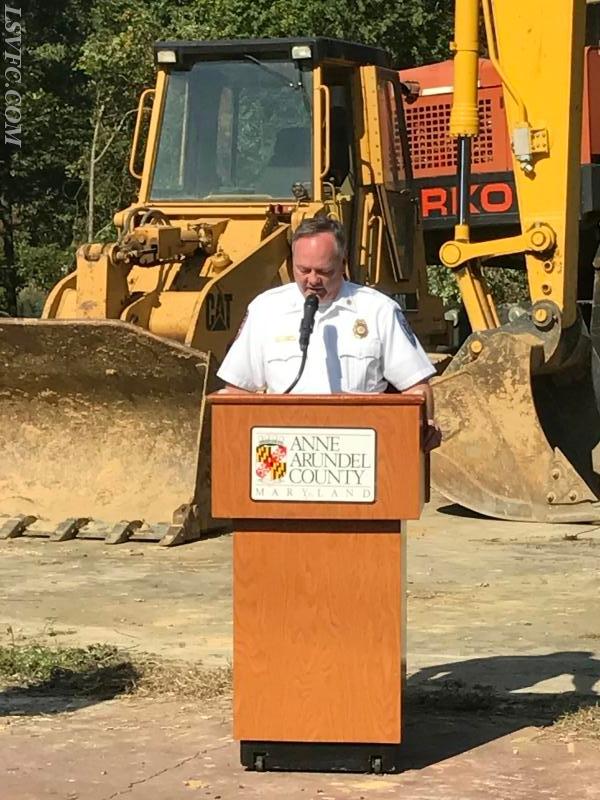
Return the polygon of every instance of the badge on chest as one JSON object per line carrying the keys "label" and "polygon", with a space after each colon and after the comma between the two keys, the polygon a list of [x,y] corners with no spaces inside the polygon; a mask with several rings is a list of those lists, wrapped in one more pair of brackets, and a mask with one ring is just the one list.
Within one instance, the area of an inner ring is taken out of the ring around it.
{"label": "badge on chest", "polygon": [[363,339],[368,335],[368,327],[366,321],[362,319],[359,319],[355,321],[353,328],[353,333],[356,338]]}

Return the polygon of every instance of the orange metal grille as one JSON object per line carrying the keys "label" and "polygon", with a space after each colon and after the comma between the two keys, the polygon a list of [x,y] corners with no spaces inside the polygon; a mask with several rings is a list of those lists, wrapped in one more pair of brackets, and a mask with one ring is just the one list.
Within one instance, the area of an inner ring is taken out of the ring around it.
{"label": "orange metal grille", "polygon": [[[456,142],[449,134],[451,101],[443,102],[436,100],[427,103],[423,101],[405,107],[406,124],[414,174],[416,178],[424,171],[430,173],[435,170],[454,170],[456,166]],[[488,164],[495,160],[494,141],[492,126],[492,98],[479,99],[480,135],[473,140],[472,162],[473,166]]]}

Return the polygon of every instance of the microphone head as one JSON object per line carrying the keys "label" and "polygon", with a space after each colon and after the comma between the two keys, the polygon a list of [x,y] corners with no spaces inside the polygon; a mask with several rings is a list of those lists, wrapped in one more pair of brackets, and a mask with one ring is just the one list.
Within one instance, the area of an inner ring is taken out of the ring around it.
{"label": "microphone head", "polygon": [[318,296],[314,294],[310,294],[305,298],[303,318],[300,324],[300,333],[299,344],[302,351],[305,352],[308,346],[310,336],[313,330],[315,317],[319,304],[319,300]]}
{"label": "microphone head", "polygon": [[316,311],[318,307],[319,303],[319,297],[315,294],[311,294],[306,297],[304,306],[306,310]]}

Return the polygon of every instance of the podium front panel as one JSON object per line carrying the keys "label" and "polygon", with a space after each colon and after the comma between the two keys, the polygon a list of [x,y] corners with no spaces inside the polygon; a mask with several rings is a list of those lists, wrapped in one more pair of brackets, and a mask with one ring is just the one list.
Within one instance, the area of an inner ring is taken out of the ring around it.
{"label": "podium front panel", "polygon": [[295,395],[212,395],[212,516],[217,517],[246,519],[307,519],[404,520],[420,517],[425,495],[425,464],[420,445],[423,400],[419,397],[399,395],[329,395],[325,396]]}
{"label": "podium front panel", "polygon": [[397,743],[401,741],[401,692],[405,652],[405,536],[400,523],[384,523],[384,529],[376,533],[365,524],[356,526],[356,532],[323,532],[299,522],[296,530],[284,533],[266,529],[238,531],[234,534],[234,733],[236,739],[308,742],[364,742]]}

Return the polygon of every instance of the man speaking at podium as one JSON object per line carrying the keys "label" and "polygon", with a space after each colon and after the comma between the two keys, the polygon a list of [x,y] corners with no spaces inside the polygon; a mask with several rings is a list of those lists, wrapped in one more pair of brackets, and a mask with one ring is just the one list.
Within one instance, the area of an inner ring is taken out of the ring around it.
{"label": "man speaking at podium", "polygon": [[345,281],[344,276],[346,246],[343,228],[338,221],[320,216],[304,220],[295,231],[292,240],[292,253],[294,282],[264,292],[252,301],[236,338],[217,374],[227,385],[226,392],[255,392],[313,394],[383,392],[390,386],[403,393],[422,393],[426,400],[427,428],[424,439],[424,450],[428,451],[438,446],[441,440],[440,432],[433,418],[433,399],[429,379],[435,374],[435,370],[409,326],[398,304],[377,290]]}

